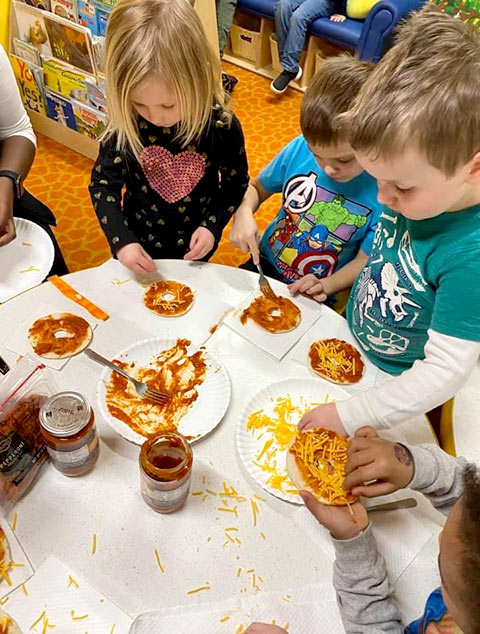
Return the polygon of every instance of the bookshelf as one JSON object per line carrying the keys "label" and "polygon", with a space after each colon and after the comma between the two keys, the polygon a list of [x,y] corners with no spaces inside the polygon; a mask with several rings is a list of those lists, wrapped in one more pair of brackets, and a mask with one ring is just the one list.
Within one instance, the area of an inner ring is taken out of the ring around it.
{"label": "bookshelf", "polygon": [[[98,154],[98,141],[65,126],[44,115],[27,108],[27,111],[31,120],[34,130],[38,133],[48,137],[65,146],[79,153],[92,159],[96,158]],[[203,25],[209,42],[216,54],[219,56],[215,0],[195,0],[193,4]],[[8,8],[10,8],[9,32],[8,43],[6,47],[8,53],[13,53],[13,38],[18,36],[16,20],[11,2],[7,2],[5,10],[8,16]]]}

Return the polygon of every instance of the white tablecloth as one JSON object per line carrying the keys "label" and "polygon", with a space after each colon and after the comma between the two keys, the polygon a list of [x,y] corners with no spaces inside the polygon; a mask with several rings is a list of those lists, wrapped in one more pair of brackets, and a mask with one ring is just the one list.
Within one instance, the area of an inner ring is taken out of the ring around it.
{"label": "white tablecloth", "polygon": [[[138,479],[138,448],[117,436],[101,418],[96,403],[95,390],[101,368],[83,355],[71,359],[61,371],[52,371],[61,389],[73,389],[82,392],[94,407],[102,441],[100,459],[94,471],[84,478],[66,479],[48,464],[31,491],[17,506],[17,535],[36,568],[53,553],[133,617],[144,610],[228,599],[241,593],[253,593],[249,570],[262,578],[261,589],[267,592],[283,592],[311,584],[331,582],[332,561],[291,520],[296,507],[271,497],[253,483],[239,464],[235,448],[235,426],[242,410],[253,394],[269,383],[285,378],[311,376],[308,368],[293,360],[290,354],[280,363],[223,325],[208,340],[207,347],[226,365],[232,384],[232,399],[225,418],[215,433],[195,445],[192,491],[209,488],[218,492],[225,482],[247,497],[257,494],[267,499],[260,506],[257,527],[253,526],[249,505],[239,508],[239,519],[234,521],[242,544],[224,544],[229,518],[217,511],[218,501],[214,498],[190,497],[184,510],[171,516],[159,516],[149,509],[140,498]],[[140,309],[135,323],[123,319],[117,288],[110,282],[115,271],[119,280],[129,277],[118,263],[110,261],[101,267],[66,276],[69,283],[112,315],[95,329],[94,348],[109,356],[145,336]],[[193,264],[180,261],[159,261],[159,270],[167,276],[192,284],[234,306],[257,286],[258,276],[238,269],[212,264]],[[415,618],[437,580],[417,571],[435,570],[436,543],[434,538],[400,581],[400,601],[406,618]],[[46,283],[0,306],[0,351],[10,364],[16,356],[4,350],[11,333],[38,302],[49,303],[58,298],[58,290]],[[413,442],[431,442],[433,437],[423,417],[402,426],[397,433]],[[331,331],[332,323],[339,338],[348,333],[347,322],[326,307],[319,307],[323,316],[314,326],[322,336],[322,323]],[[187,596],[187,591],[208,583],[212,589]],[[154,554],[156,548],[166,572],[159,571]],[[91,553],[92,535],[97,534],[97,554]],[[420,504],[422,512],[429,514],[428,505]],[[413,583],[418,590],[410,592]]]}

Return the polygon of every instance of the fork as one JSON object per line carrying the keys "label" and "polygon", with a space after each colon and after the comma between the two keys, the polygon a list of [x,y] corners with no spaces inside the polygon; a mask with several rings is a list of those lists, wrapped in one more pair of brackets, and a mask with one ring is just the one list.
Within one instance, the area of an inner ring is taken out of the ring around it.
{"label": "fork", "polygon": [[133,383],[137,394],[142,398],[148,399],[157,404],[164,404],[170,400],[170,395],[156,390],[149,387],[144,383],[134,378],[117,365],[102,356],[91,349],[87,348],[84,352],[90,358],[94,361],[105,366],[118,373]]}
{"label": "fork", "polygon": [[262,270],[260,263],[259,262],[256,266],[259,273],[259,283],[260,289],[264,296],[269,299],[275,300],[277,297]]}

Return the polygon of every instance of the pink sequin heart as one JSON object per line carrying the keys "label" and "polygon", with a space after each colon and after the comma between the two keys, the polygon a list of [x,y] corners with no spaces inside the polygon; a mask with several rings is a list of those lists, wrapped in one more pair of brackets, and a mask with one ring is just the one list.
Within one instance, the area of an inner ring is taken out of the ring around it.
{"label": "pink sequin heart", "polygon": [[152,145],[147,147],[142,151],[141,159],[142,168],[152,189],[169,203],[175,203],[189,194],[205,174],[206,159],[195,151],[184,151],[175,155],[162,146]]}

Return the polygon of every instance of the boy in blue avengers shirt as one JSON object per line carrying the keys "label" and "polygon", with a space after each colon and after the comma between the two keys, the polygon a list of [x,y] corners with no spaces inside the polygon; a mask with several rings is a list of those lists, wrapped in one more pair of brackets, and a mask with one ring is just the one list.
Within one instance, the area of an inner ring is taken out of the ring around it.
{"label": "boy in blue avengers shirt", "polygon": [[[371,72],[372,66],[351,56],[340,56],[326,60],[311,82],[302,103],[300,122],[303,134],[289,143],[258,176],[252,180],[241,204],[235,214],[230,239],[233,244],[252,254],[252,259],[243,267],[255,270],[255,265],[260,261],[265,274],[290,284],[292,293],[305,292],[320,303],[340,291],[350,287],[366,262],[370,253],[380,208],[375,180],[364,171],[357,161],[341,130],[333,127],[333,119],[346,111]],[[276,192],[283,192],[283,204],[277,216],[268,226],[258,247],[258,231],[254,215],[260,204]]]}

